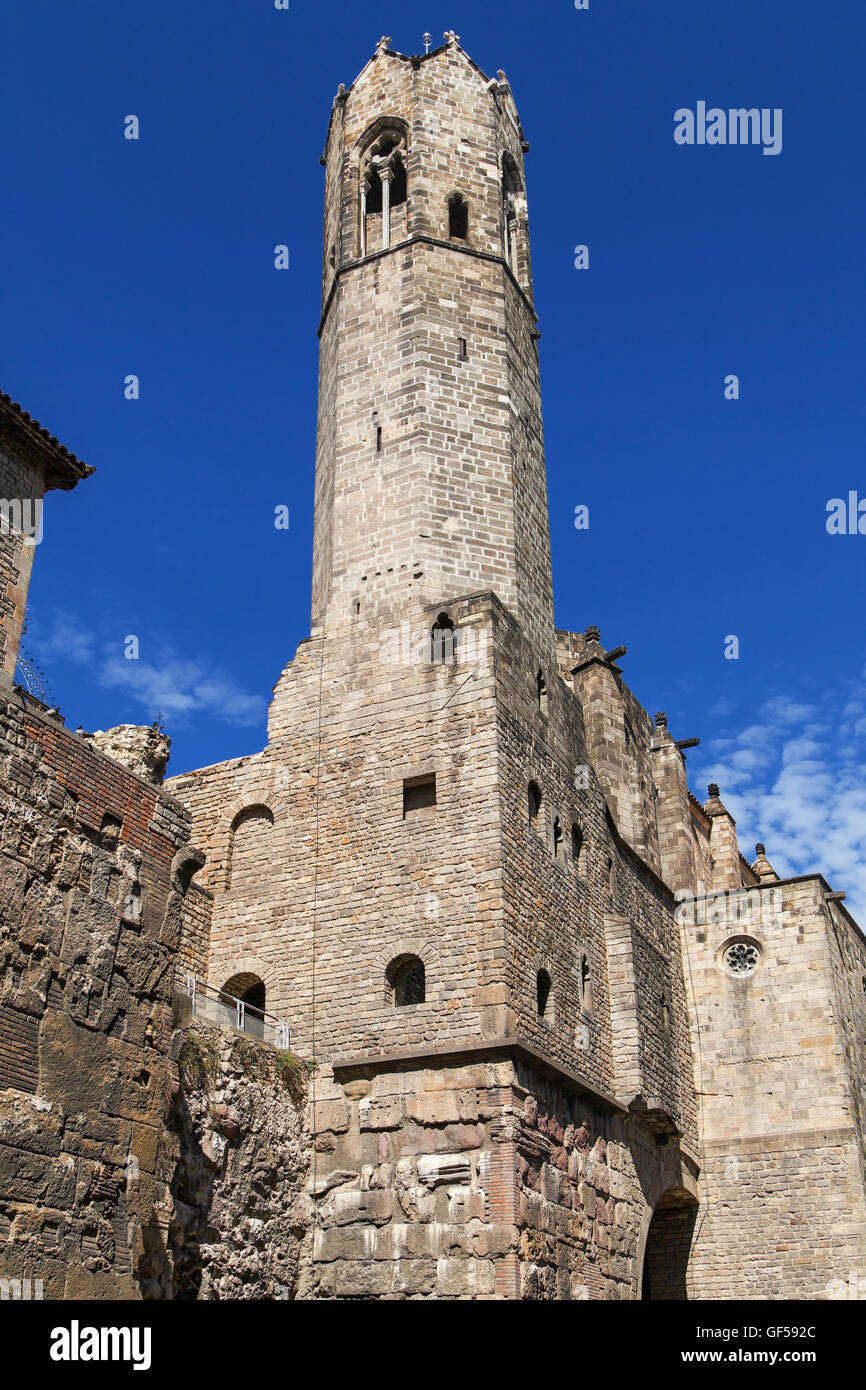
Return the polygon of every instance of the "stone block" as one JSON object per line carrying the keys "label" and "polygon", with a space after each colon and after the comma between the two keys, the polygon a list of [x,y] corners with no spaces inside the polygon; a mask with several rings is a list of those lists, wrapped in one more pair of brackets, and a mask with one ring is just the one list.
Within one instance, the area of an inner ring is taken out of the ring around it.
{"label": "stone block", "polygon": [[441,1257],[437,1263],[437,1280],[436,1291],[438,1296],[444,1298],[476,1297],[485,1294],[493,1294],[495,1287],[495,1268],[491,1261],[472,1258],[455,1258]]}
{"label": "stone block", "polygon": [[390,1191],[374,1190],[362,1191],[350,1190],[334,1190],[331,1200],[336,1225],[344,1225],[359,1222],[367,1222],[379,1226],[390,1220],[394,1211],[394,1197]]}
{"label": "stone block", "polygon": [[402,1105],[399,1099],[369,1097],[360,1100],[358,1107],[360,1131],[393,1130],[399,1128],[402,1121]]}

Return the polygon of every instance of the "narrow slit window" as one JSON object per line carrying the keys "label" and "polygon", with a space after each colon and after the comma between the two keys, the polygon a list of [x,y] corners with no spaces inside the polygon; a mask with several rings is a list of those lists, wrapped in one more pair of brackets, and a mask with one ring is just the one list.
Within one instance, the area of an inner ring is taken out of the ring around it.
{"label": "narrow slit window", "polygon": [[458,355],[461,360],[466,360],[468,355],[467,348],[467,341],[465,337],[458,337]]}
{"label": "narrow slit window", "polygon": [[572,827],[571,835],[572,845],[572,861],[575,872],[580,873],[582,872],[583,833],[579,824],[575,823]]}
{"label": "narrow slit window", "polygon": [[554,817],[553,826],[553,850],[554,858],[559,860],[563,857],[564,847],[563,833],[561,821],[559,817]]}
{"label": "narrow slit window", "polygon": [[547,1014],[551,990],[551,979],[549,973],[543,969],[538,971],[536,979],[536,999],[538,1016],[543,1018]]}
{"label": "narrow slit window", "polygon": [[591,969],[588,955],[583,951],[580,956],[580,998],[581,1010],[585,1016],[591,1017],[593,1012],[593,995]]}
{"label": "narrow slit window", "polygon": [[382,451],[382,429],[381,425],[376,425],[376,452],[379,453]]}
{"label": "narrow slit window", "polygon": [[449,239],[466,240],[468,236],[468,206],[465,200],[459,193],[455,193],[448,199],[449,229]]}

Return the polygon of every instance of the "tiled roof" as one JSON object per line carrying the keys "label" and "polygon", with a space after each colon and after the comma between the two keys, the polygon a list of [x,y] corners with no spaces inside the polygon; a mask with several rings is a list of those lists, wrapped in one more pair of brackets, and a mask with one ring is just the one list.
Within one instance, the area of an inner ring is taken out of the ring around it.
{"label": "tiled roof", "polygon": [[48,470],[47,486],[68,490],[95,471],[93,467],[80,460],[43,426],[8,395],[0,390],[0,422],[9,428],[40,455]]}

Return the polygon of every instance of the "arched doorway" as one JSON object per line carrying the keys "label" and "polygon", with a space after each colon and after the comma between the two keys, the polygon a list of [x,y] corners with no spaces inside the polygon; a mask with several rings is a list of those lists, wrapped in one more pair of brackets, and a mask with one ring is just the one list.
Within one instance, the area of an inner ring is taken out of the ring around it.
{"label": "arched doorway", "polygon": [[648,1230],[644,1256],[641,1295],[642,1299],[658,1301],[683,1301],[688,1299],[687,1284],[687,1273],[698,1208],[695,1198],[683,1189],[670,1188],[660,1198],[653,1213]]}
{"label": "arched doorway", "polygon": [[251,973],[242,973],[234,976],[226,982],[220,992],[224,1007],[231,1013],[235,1014],[235,1006],[232,1001],[239,1001],[244,1004],[243,1017],[243,1029],[254,1036],[264,1037],[264,1014],[266,1006],[266,988],[264,982],[257,976]]}

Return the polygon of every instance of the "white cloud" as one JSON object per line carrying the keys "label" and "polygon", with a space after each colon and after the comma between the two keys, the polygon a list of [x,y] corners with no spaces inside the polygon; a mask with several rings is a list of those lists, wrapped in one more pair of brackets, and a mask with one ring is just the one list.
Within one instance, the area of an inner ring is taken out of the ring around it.
{"label": "white cloud", "polygon": [[55,610],[47,623],[34,625],[28,622],[28,644],[37,650],[41,661],[48,664],[58,660],[66,660],[78,665],[91,664],[96,658],[94,635],[81,626],[77,618],[62,610]]}
{"label": "white cloud", "polygon": [[769,859],[781,877],[820,871],[835,889],[847,891],[846,906],[866,925],[866,670],[859,680],[808,703],[777,695],[765,701],[756,723],[738,733],[723,735],[707,744],[707,758],[701,768],[701,780],[718,782],[724,802],[736,820],[741,851],[752,860],[756,841],[765,843]]}
{"label": "white cloud", "polygon": [[[158,649],[154,660],[128,660],[122,655],[123,637],[110,642],[83,627],[74,616],[57,609],[46,622],[32,626],[28,632],[29,644],[48,671],[64,662],[91,669],[95,681],[102,687],[126,692],[149,721],[161,712],[168,724],[189,724],[194,717],[206,717],[234,725],[247,726],[259,723],[266,717],[266,700],[261,696],[247,693],[238,687],[229,675],[203,657],[180,658],[170,649]],[[118,711],[118,721],[124,718],[122,711]]]}
{"label": "white cloud", "polygon": [[236,725],[248,725],[258,723],[265,715],[266,706],[263,697],[248,694],[238,689],[226,674],[200,660],[179,660],[169,654],[159,665],[112,656],[103,663],[98,676],[101,685],[126,690],[149,712],[162,712],[167,719],[202,714]]}

